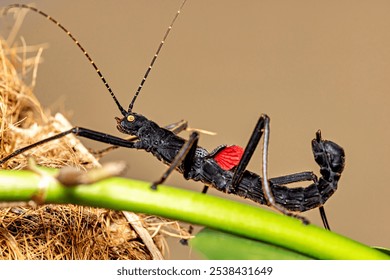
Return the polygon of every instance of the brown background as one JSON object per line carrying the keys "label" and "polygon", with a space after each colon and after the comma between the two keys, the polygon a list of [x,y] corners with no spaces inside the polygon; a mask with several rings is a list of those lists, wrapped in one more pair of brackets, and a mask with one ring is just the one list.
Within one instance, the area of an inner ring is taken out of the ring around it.
{"label": "brown background", "polygon": [[[191,126],[218,132],[217,136],[202,136],[200,144],[210,150],[222,143],[245,145],[260,114],[267,113],[271,118],[270,175],[275,176],[306,170],[318,171],[311,152],[310,143],[317,129],[321,128],[324,137],[335,141],[345,148],[347,165],[337,192],[325,206],[333,230],[367,244],[390,247],[390,222],[388,218],[390,210],[390,187],[388,183],[390,151],[389,135],[390,43],[390,3],[385,1],[201,1],[190,0],[185,7],[134,109],[163,125],[182,119],[188,120]],[[36,6],[59,20],[74,33],[94,59],[126,109],[163,35],[181,1],[53,1],[35,0]],[[44,62],[40,67],[36,92],[45,105],[57,110],[71,111],[74,124],[118,135],[113,117],[120,115],[101,82],[81,53],[61,31],[36,14],[29,14],[20,33],[29,44],[49,42],[51,47],[44,52]],[[111,154],[104,160],[125,159],[129,166],[128,176],[150,181],[159,177],[165,167],[145,152],[120,150]],[[199,183],[187,182],[178,174],[169,179],[168,184],[200,191],[202,187]],[[249,168],[259,173],[261,165],[259,148]],[[321,224],[316,210],[306,214],[313,223]],[[172,251],[172,258],[188,258],[188,248],[180,248],[184,256]],[[91,148],[103,145],[85,141]]]}

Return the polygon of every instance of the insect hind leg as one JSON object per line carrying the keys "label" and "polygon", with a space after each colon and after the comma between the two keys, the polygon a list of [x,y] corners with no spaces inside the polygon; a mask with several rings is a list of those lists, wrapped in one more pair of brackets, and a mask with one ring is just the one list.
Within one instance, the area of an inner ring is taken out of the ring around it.
{"label": "insect hind leg", "polygon": [[[306,219],[291,212],[283,206],[276,203],[274,196],[272,192],[271,187],[268,181],[267,168],[268,162],[267,158],[268,158],[269,130],[269,126],[270,118],[266,114],[262,114],[259,119],[253,131],[246,147],[244,151],[241,159],[237,166],[233,175],[231,187],[233,192],[236,190],[240,183],[243,175],[250,160],[263,134],[264,134],[263,149],[263,168],[262,189],[267,205],[272,207],[282,213],[286,215],[295,217],[301,220],[306,224],[310,223]],[[285,176],[280,179],[286,181],[291,181],[298,180],[292,176]],[[308,177],[307,174],[303,174],[304,179]]]}
{"label": "insect hind leg", "polygon": [[269,138],[270,130],[269,123],[270,121],[268,117],[264,121],[264,129],[263,127],[264,132],[263,149],[262,180],[262,187],[264,195],[267,201],[268,205],[274,208],[285,215],[294,217],[300,220],[305,224],[309,224],[309,221],[305,218],[301,216],[291,212],[287,209],[281,205],[276,203],[275,198],[272,192],[269,180],[268,179],[268,152]]}

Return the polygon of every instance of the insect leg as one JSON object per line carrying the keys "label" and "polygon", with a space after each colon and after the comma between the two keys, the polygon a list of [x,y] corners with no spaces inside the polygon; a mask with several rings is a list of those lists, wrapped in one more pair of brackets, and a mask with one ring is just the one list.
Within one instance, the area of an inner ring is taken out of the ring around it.
{"label": "insect leg", "polygon": [[7,156],[0,160],[0,164],[4,163],[10,159],[31,149],[41,145],[61,138],[69,134],[74,134],[78,136],[105,143],[118,146],[130,148],[136,148],[136,142],[130,142],[124,139],[104,133],[80,127],[73,127],[73,128],[50,137],[44,139],[32,144],[16,150]]}
{"label": "insect leg", "polygon": [[171,131],[175,134],[177,134],[184,130],[186,130],[188,126],[188,122],[184,120],[181,120],[181,121],[167,125],[163,128],[165,128]]}
{"label": "insect leg", "polygon": [[206,194],[209,188],[210,187],[206,185],[203,187],[202,194]]}
{"label": "insect leg", "polygon": [[183,174],[186,179],[191,168],[197,145],[199,137],[199,135],[197,132],[193,132],[190,136],[188,141],[182,146],[178,153],[169,167],[164,173],[159,180],[156,181],[152,184],[151,188],[155,190],[156,188],[157,190],[157,185],[162,184],[172,172],[174,170],[181,164],[183,163],[184,165],[184,170]]}
{"label": "insect leg", "polygon": [[262,176],[262,187],[264,195],[268,203],[268,205],[273,207],[280,212],[288,216],[291,216],[299,219],[305,224],[309,224],[309,221],[303,217],[290,212],[290,211],[281,205],[276,203],[274,195],[273,195],[268,177],[267,166],[268,168],[268,155],[269,135],[270,131],[269,124],[269,118],[266,118],[264,122],[264,132],[263,153]]}
{"label": "insect leg", "polygon": [[325,211],[324,206],[320,206],[319,209],[321,218],[325,229],[329,230],[330,231],[331,231],[326,215]]}
{"label": "insect leg", "polygon": [[[305,172],[301,172],[293,174],[278,177],[272,178],[269,181],[273,184],[280,185],[284,185],[297,182],[308,181],[313,181],[315,184],[318,180],[317,177],[313,172],[309,171]],[[330,228],[326,215],[325,211],[324,206],[320,205],[319,208],[320,215],[325,229],[330,230]]]}
{"label": "insect leg", "polygon": [[[306,219],[300,216],[295,215],[280,205],[276,203],[268,179],[267,171],[268,159],[269,130],[269,124],[270,118],[264,114],[260,116],[260,117],[251,136],[245,149],[242,157],[239,163],[236,168],[235,172],[232,179],[232,189],[236,188],[240,182],[244,172],[264,132],[265,136],[263,147],[263,168],[262,189],[268,205],[273,207],[285,215],[297,217],[305,223],[309,223]],[[294,177],[288,178],[290,179]]]}
{"label": "insect leg", "polygon": [[313,172],[309,171],[305,172],[301,172],[273,178],[269,179],[272,184],[283,185],[289,184],[297,182],[307,181],[311,181],[315,182],[317,181],[317,177]]}
{"label": "insect leg", "polygon": [[234,189],[238,186],[242,178],[244,172],[260,140],[263,133],[264,125],[265,121],[270,119],[267,115],[263,114],[264,115],[261,115],[257,123],[245,149],[243,153],[242,157],[235,170],[232,180],[232,186],[230,186]]}

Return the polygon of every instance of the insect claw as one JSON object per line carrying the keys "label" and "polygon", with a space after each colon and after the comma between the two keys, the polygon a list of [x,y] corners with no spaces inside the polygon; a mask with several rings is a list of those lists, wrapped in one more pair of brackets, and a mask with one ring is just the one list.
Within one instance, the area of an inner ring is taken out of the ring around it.
{"label": "insect claw", "polygon": [[297,219],[301,221],[303,225],[309,225],[310,223],[310,221],[306,218],[302,216],[298,215],[294,213],[287,213],[286,215]]}
{"label": "insect claw", "polygon": [[309,225],[310,223],[311,222],[307,219],[301,216],[297,216],[297,218],[301,220],[304,225]]}
{"label": "insect claw", "polygon": [[188,239],[180,239],[179,241],[181,245],[185,246],[189,246],[189,244]]}
{"label": "insect claw", "polygon": [[194,228],[191,224],[188,229],[188,232],[189,236],[183,237],[179,240],[180,244],[184,246],[189,246],[189,244],[188,240],[192,238],[192,234],[194,230]]}

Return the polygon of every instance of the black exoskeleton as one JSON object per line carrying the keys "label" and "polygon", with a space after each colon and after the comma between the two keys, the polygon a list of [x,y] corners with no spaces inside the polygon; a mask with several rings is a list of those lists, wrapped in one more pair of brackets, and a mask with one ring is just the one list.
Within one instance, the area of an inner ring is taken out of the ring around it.
{"label": "black exoskeleton", "polygon": [[[287,210],[302,212],[315,208],[324,204],[337,189],[337,185],[344,167],[344,150],[338,145],[333,142],[321,139],[321,133],[317,131],[316,137],[312,142],[312,148],[315,160],[320,167],[321,176],[318,180],[312,172],[305,172],[272,179],[270,181],[272,188],[272,192],[277,204],[283,205]],[[247,198],[261,204],[267,204],[262,189],[262,181],[260,176],[252,172],[246,170],[242,173],[235,176],[241,176],[239,183],[233,187],[232,183],[236,166],[229,170],[224,170],[207,150],[197,145],[191,157],[187,156],[176,168],[180,173],[185,174],[185,179],[199,181],[220,191],[237,195]],[[160,127],[154,122],[139,114],[131,112],[121,119],[117,118],[117,129],[124,133],[137,136],[138,140],[132,144],[134,148],[144,150],[151,153],[158,159],[171,166],[177,156],[187,141],[166,129]],[[313,183],[306,187],[291,188],[281,185],[304,180],[313,180]],[[269,117],[263,114],[259,120],[260,125]],[[190,137],[197,139],[198,135],[195,131]],[[225,147],[221,147],[217,154],[222,153]]]}

